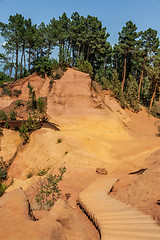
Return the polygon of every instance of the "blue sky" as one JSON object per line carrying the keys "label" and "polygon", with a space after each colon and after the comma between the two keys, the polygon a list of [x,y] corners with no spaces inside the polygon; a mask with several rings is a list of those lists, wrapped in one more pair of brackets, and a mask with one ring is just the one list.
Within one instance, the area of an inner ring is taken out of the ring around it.
{"label": "blue sky", "polygon": [[[73,12],[77,11],[81,15],[85,16],[90,15],[98,17],[102,22],[107,29],[110,34],[108,40],[112,45],[116,43],[118,39],[118,32],[120,32],[125,24],[128,20],[132,20],[138,27],[138,31],[145,30],[150,27],[158,31],[158,35],[160,36],[160,0],[95,0],[78,0],[80,1],[72,0],[44,0],[46,1],[38,0],[0,0],[0,22],[7,22],[9,15],[13,15],[17,13],[21,13],[25,18],[31,18],[34,23],[39,25],[43,20],[47,24],[54,17],[57,19],[64,12],[66,12],[69,18]],[[3,39],[4,38],[0,37],[0,45],[3,43]],[[0,46],[0,51],[1,53],[2,48]]]}

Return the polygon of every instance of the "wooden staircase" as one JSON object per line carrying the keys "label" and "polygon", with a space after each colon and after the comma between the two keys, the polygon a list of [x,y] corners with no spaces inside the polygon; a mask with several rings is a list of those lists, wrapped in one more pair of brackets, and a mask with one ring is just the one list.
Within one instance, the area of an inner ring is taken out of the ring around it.
{"label": "wooden staircase", "polygon": [[136,209],[109,196],[108,194],[110,190],[117,180],[115,179],[102,176],[96,181],[90,185],[85,190],[80,193],[79,198],[79,202],[81,206],[86,212],[93,221],[99,230],[101,235],[101,240],[152,240],[157,239],[155,240],[160,240],[160,227],[155,221],[151,219],[151,217],[142,213]]}

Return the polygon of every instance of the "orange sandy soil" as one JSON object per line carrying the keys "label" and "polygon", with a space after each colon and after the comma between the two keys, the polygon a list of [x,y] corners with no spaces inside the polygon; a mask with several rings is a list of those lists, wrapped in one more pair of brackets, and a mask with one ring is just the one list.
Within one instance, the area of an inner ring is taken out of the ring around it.
{"label": "orange sandy soil", "polygon": [[[143,208],[135,187],[128,189],[139,178],[145,175],[149,168],[153,166],[153,161],[149,161],[150,155],[152,160],[155,153],[159,162],[159,158],[160,140],[156,135],[158,120],[147,114],[144,107],[138,114],[122,110],[117,101],[112,98],[105,92],[97,92],[91,89],[91,80],[87,74],[76,71],[69,68],[60,80],[56,80],[50,92],[48,92],[49,79],[42,79],[34,75],[28,79],[20,80],[15,88],[19,86],[22,90],[22,94],[18,98],[26,100],[27,96],[27,82],[30,80],[37,93],[43,97],[47,96],[47,111],[50,120],[59,125],[61,132],[55,132],[52,130],[43,128],[34,132],[31,136],[29,143],[24,146],[20,149],[9,170],[8,175],[8,183],[14,179],[14,183],[7,190],[7,192],[21,187],[27,194],[33,208],[36,208],[34,197],[36,190],[36,182],[40,180],[36,173],[41,169],[48,168],[55,173],[60,166],[65,165],[67,169],[64,179],[60,185],[62,189],[62,198],[65,198],[65,193],[69,193],[72,195],[68,200],[68,204],[75,209],[81,222],[83,218],[85,224],[89,224],[85,217],[79,212],[76,206],[79,192],[81,191],[97,178],[96,169],[98,167],[105,168],[108,172],[108,176],[114,176],[120,180],[115,186],[114,191],[112,195],[137,207],[147,213],[148,204]],[[18,145],[20,140],[16,133],[9,130],[4,130],[4,136],[1,140],[1,154],[7,162],[8,161]],[[141,176],[127,174],[142,168],[148,168]],[[155,215],[154,209],[158,207],[155,202],[158,196],[154,193],[154,205],[150,206],[149,214]],[[3,97],[0,106],[8,106],[12,100],[7,98]],[[148,174],[148,180],[154,184],[153,174]],[[96,230],[91,226],[87,225],[87,229],[92,233]],[[140,190],[146,197],[145,185]],[[44,214],[36,211],[35,213],[39,218]],[[27,175],[32,171],[33,177],[27,179]],[[125,196],[128,196],[128,191],[131,192],[128,198],[121,195],[125,190]],[[154,192],[158,192],[157,186],[152,187]],[[150,197],[146,198],[149,205],[151,202]],[[137,195],[132,203],[132,195]],[[156,209],[156,218],[160,212]],[[98,240],[98,234],[93,234]],[[63,142],[57,143],[58,138]],[[149,196],[151,196],[151,191],[149,191]]]}

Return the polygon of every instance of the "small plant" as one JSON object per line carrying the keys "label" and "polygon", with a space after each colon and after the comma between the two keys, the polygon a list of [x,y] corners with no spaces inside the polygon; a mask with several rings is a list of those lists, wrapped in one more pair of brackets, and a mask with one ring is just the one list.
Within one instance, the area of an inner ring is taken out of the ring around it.
{"label": "small plant", "polygon": [[6,121],[5,124],[5,128],[8,129],[10,128],[8,121]]}
{"label": "small plant", "polygon": [[29,135],[28,130],[25,124],[23,122],[21,126],[19,129],[20,136],[23,140],[23,144],[26,144],[27,143],[29,139]]}
{"label": "small plant", "polygon": [[15,111],[11,111],[10,114],[10,120],[16,120],[17,113]]}
{"label": "small plant", "polygon": [[5,180],[7,175],[7,169],[6,171],[7,168],[6,163],[3,159],[3,157],[0,157],[0,181],[3,180]]}
{"label": "small plant", "polygon": [[62,142],[62,139],[57,139],[57,144],[58,144]]}
{"label": "small plant", "polygon": [[7,188],[8,187],[4,184],[0,182],[0,198],[2,196]]}
{"label": "small plant", "polygon": [[37,174],[39,176],[43,176],[47,174],[49,172],[45,169],[40,170]]}
{"label": "small plant", "polygon": [[62,181],[63,176],[66,171],[66,167],[62,167],[58,169],[60,173],[59,175],[55,175],[51,174],[47,175],[46,178],[40,181],[40,188],[37,195],[36,195],[35,199],[38,204],[40,207],[40,209],[48,209],[52,206],[54,205],[55,201],[59,198],[61,194],[61,190],[59,188],[58,184],[61,180]]}
{"label": "small plant", "polygon": [[7,117],[5,111],[1,110],[0,111],[0,121],[1,121],[5,122],[7,119]]}
{"label": "small plant", "polygon": [[17,100],[15,104],[14,109],[21,107],[19,106],[24,106],[24,104],[21,100]]}
{"label": "small plant", "polygon": [[7,86],[3,87],[2,93],[0,94],[4,95],[11,96],[12,94],[11,88],[9,87],[5,87]]}
{"label": "small plant", "polygon": [[3,130],[4,129],[0,128],[0,136],[1,138],[4,134],[3,135]]}
{"label": "small plant", "polygon": [[54,83],[54,79],[51,79],[49,83],[49,93],[52,89],[53,83]]}
{"label": "small plant", "polygon": [[21,94],[21,90],[16,89],[12,91],[14,92],[12,93],[14,97],[15,96],[17,97]]}
{"label": "small plant", "polygon": [[68,153],[68,151],[65,151],[65,155],[69,154]]}
{"label": "small plant", "polygon": [[31,170],[27,175],[27,179],[31,178],[33,176],[33,172]]}

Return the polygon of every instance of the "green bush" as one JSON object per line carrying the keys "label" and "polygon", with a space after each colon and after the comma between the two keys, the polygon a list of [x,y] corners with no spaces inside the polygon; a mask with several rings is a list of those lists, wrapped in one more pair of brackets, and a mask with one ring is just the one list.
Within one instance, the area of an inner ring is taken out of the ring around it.
{"label": "green bush", "polygon": [[10,114],[10,120],[16,120],[17,113],[15,111],[11,111]]}
{"label": "green bush", "polygon": [[0,182],[0,198],[2,196],[7,188],[8,187],[4,184]]}
{"label": "green bush", "polygon": [[90,76],[91,78],[93,74],[93,68],[91,64],[86,60],[84,60],[83,54],[81,57],[77,59],[76,64],[76,68],[77,66],[78,70],[89,74]]}
{"label": "green bush", "polygon": [[27,143],[29,139],[29,135],[28,130],[25,124],[26,123],[22,123],[22,124],[19,129],[19,132],[20,136],[23,140],[23,144]]}
{"label": "green bush", "polygon": [[7,116],[5,112],[6,111],[0,110],[0,121],[6,121],[7,120]]}
{"label": "green bush", "polygon": [[0,181],[5,180],[7,175],[6,164],[4,160],[3,162],[3,157],[0,157]]}
{"label": "green bush", "polygon": [[36,202],[37,202],[40,207],[40,209],[48,209],[52,206],[54,205],[55,201],[59,198],[61,194],[61,190],[59,188],[58,183],[63,180],[62,179],[63,176],[66,171],[66,168],[64,167],[59,168],[60,175],[55,175],[51,174],[47,175],[43,180],[41,179],[39,183],[40,185],[39,190],[36,196],[35,197]]}
{"label": "green bush", "polygon": [[45,103],[42,97],[39,97],[37,100],[37,109],[38,113],[42,114],[45,113]]}
{"label": "green bush", "polygon": [[57,139],[57,144],[58,144],[62,142],[62,139]]}
{"label": "green bush", "polygon": [[12,95],[17,97],[21,94],[21,90],[16,89],[14,90],[13,91]]}
{"label": "green bush", "polygon": [[14,109],[21,107],[19,106],[24,106],[24,104],[21,100],[17,100],[15,104]]}
{"label": "green bush", "polygon": [[127,84],[125,93],[125,97],[127,102],[132,109],[136,112],[138,112],[140,109],[138,102],[138,85],[135,79],[136,78],[134,78],[130,75],[129,74],[129,79],[127,79]]}
{"label": "green bush", "polygon": [[4,95],[11,96],[12,96],[12,92],[10,87],[6,86],[4,86],[2,90],[2,94],[1,92],[2,96]]}
{"label": "green bush", "polygon": [[40,170],[37,174],[39,176],[43,176],[47,174],[49,172],[45,169]]}
{"label": "green bush", "polygon": [[55,61],[57,60],[54,60],[54,62],[50,59],[48,57],[42,56],[44,57],[41,57],[35,60],[35,62],[34,60],[32,64],[33,66],[33,71],[38,73],[42,75],[42,77],[44,77],[46,73],[48,75],[46,76],[51,76],[52,74],[53,68],[57,68],[57,63]]}
{"label": "green bush", "polygon": [[49,83],[49,93],[52,89],[53,83],[54,83],[54,79],[51,79]]}

